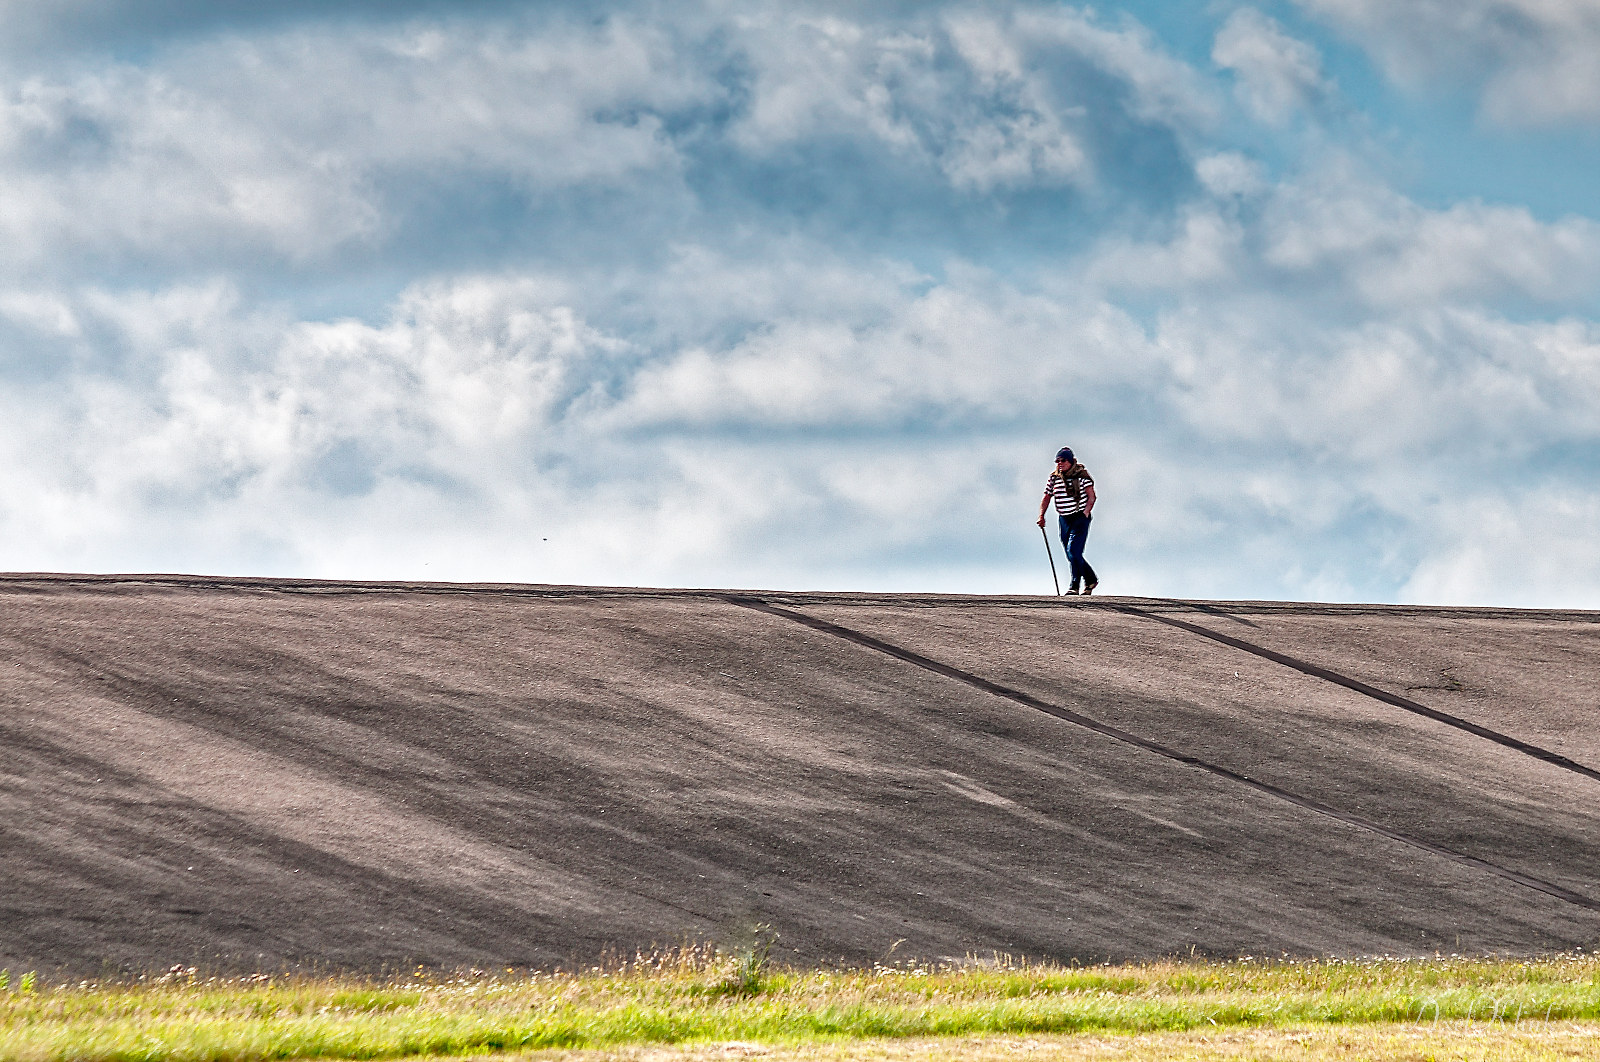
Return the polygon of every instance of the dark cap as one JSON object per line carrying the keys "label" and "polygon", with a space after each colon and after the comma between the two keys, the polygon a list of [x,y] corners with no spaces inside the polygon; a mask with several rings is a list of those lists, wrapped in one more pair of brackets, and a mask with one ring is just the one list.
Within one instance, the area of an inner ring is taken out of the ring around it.
{"label": "dark cap", "polygon": [[1064,460],[1070,463],[1075,463],[1075,455],[1071,448],[1067,447],[1062,447],[1056,454],[1056,460],[1060,461]]}

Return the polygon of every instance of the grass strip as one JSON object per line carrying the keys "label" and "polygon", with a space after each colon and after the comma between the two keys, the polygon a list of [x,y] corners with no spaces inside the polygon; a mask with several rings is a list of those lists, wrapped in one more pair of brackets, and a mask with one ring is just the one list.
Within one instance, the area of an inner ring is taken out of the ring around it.
{"label": "grass strip", "polygon": [[371,1059],[410,1056],[740,1041],[779,1045],[1008,1035],[1181,1033],[1196,1030],[1383,1025],[1461,1021],[1519,1027],[1529,1022],[1600,1021],[1600,962],[1583,955],[1531,961],[1431,961],[1166,963],[1086,968],[1041,965],[947,968],[883,965],[870,970],[761,970],[702,948],[685,950],[573,973],[427,978],[377,982],[346,978],[201,978],[190,970],[143,982],[46,985],[0,992],[0,1059],[211,1062],[290,1058]]}

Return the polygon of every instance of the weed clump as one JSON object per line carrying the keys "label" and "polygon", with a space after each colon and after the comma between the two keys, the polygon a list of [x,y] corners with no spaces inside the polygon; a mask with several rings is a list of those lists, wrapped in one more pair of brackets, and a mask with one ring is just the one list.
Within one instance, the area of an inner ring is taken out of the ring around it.
{"label": "weed clump", "polygon": [[725,973],[716,986],[717,994],[747,998],[761,994],[766,981],[771,952],[779,936],[767,923],[755,926],[748,939],[738,944],[725,959]]}
{"label": "weed clump", "polygon": [[[17,986],[17,992],[24,994],[32,994],[36,989],[37,975],[34,970],[23,974]],[[0,969],[0,993],[10,989],[11,973],[9,969]]]}

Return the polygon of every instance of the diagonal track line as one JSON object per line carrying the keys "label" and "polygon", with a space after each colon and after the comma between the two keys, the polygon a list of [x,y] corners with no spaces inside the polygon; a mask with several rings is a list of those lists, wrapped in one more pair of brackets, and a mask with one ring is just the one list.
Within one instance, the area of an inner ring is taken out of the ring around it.
{"label": "diagonal track line", "polygon": [[1139,736],[1084,715],[858,631],[752,597],[728,595],[723,598],[731,604],[778,617],[876,651],[999,697],[1018,703],[1112,739],[1236,783],[1310,811],[1471,868],[1485,871],[1508,881],[1589,910],[1600,911],[1600,902],[1555,884],[1425,840],[1406,835],[1375,822]]}
{"label": "diagonal track line", "polygon": [[1369,685],[1339,673],[1299,659],[1199,625],[1129,605],[1113,605],[1118,611],[1184,630],[1337,685],[1417,715],[1434,720],[1575,773],[1600,781],[1600,771],[1551,751],[1390,692]]}

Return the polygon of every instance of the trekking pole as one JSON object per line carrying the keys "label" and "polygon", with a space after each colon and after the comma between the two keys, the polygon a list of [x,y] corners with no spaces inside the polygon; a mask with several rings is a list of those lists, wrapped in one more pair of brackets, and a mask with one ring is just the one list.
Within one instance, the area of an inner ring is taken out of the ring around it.
{"label": "trekking pole", "polygon": [[1061,596],[1061,592],[1059,586],[1059,580],[1053,558],[1053,552],[1050,547],[1048,534],[1043,526],[1040,527],[1049,560],[1052,574],[1052,579],[1055,586],[1056,596]]}

